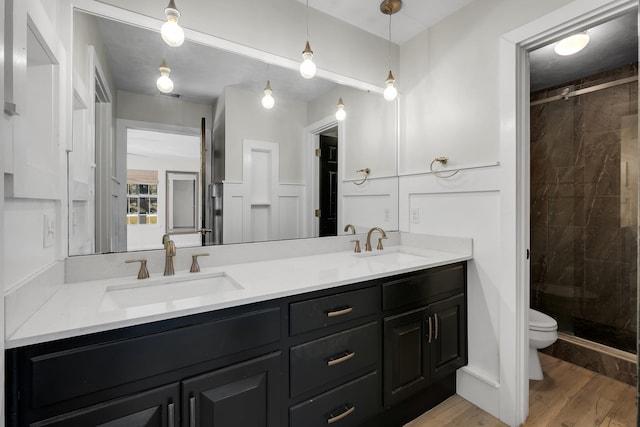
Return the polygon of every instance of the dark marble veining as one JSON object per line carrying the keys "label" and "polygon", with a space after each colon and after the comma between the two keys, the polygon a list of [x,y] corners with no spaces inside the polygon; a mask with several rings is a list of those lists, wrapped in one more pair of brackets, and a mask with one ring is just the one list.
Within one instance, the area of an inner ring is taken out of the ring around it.
{"label": "dark marble veining", "polygon": [[[634,82],[592,92],[568,99],[531,106],[531,303],[533,307],[549,313],[558,320],[560,330],[573,333],[577,322],[586,322],[597,331],[599,324],[607,337],[624,337],[624,347],[630,347],[628,337],[637,335],[637,274],[638,186],[639,172],[637,114],[638,83]],[[566,87],[576,90],[638,74],[637,63],[531,94],[532,101],[561,94]],[[602,334],[594,333],[589,339],[598,340]],[[579,327],[576,336],[584,332]]]}

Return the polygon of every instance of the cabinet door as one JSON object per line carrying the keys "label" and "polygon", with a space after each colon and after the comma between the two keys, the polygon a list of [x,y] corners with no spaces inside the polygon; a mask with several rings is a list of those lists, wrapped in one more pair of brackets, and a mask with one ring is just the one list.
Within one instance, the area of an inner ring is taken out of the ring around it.
{"label": "cabinet door", "polygon": [[89,426],[108,427],[173,427],[178,425],[179,410],[177,406],[180,399],[179,395],[180,389],[179,384],[175,383],[120,399],[100,404],[42,421],[29,425],[33,427],[45,426],[50,427],[85,427]]}
{"label": "cabinet door", "polygon": [[467,363],[466,307],[464,293],[430,305],[428,310],[433,326],[432,342],[429,347],[431,364],[430,370],[431,380],[436,381],[447,376]]}
{"label": "cabinet door", "polygon": [[425,337],[428,330],[428,318],[426,308],[422,308],[393,316],[384,318],[384,404],[388,407],[410,396],[419,390],[427,386],[429,382],[429,354]]}
{"label": "cabinet door", "polygon": [[183,427],[235,427],[240,426],[263,427],[280,427],[280,352],[272,354],[218,370],[183,381]]}

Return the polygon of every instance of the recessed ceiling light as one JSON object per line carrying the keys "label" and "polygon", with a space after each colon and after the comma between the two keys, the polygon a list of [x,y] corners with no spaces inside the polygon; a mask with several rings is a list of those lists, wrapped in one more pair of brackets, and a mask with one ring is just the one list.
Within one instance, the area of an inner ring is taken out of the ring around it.
{"label": "recessed ceiling light", "polygon": [[586,32],[575,34],[561,40],[555,45],[554,50],[558,55],[565,56],[572,55],[580,51],[586,47],[590,39],[589,35]]}

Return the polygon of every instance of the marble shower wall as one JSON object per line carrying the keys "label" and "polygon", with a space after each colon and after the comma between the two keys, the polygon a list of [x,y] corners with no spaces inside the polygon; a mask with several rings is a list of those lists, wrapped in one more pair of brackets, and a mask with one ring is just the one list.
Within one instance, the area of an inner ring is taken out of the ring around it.
{"label": "marble shower wall", "polygon": [[[638,136],[638,118],[637,114],[638,82],[633,82],[565,99],[531,106],[531,303],[533,307],[549,314],[558,320],[559,330],[636,353],[637,309]],[[560,94],[568,87],[575,90],[636,75],[638,64],[634,64],[531,94],[532,102]]]}

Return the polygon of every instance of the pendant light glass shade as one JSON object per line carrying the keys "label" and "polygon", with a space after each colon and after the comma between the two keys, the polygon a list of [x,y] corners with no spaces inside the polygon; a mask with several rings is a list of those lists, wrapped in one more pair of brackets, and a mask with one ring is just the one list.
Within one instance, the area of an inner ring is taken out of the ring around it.
{"label": "pendant light glass shade", "polygon": [[397,90],[394,86],[395,80],[392,74],[391,69],[385,82],[386,84],[386,88],[385,88],[383,93],[384,99],[388,101],[392,101],[396,99],[397,95]]}
{"label": "pendant light glass shade", "polygon": [[162,38],[166,44],[172,47],[177,47],[183,44],[185,36],[183,30],[178,23],[180,13],[177,9],[173,0],[171,0],[165,11],[165,13],[167,20],[161,27],[161,34]]}
{"label": "pendant light glass shade", "polygon": [[156,85],[159,91],[163,93],[169,93],[173,91],[174,86],[173,82],[169,76],[171,71],[166,62],[164,60],[159,68],[160,74],[156,82]]}
{"label": "pendant light glass shade", "polygon": [[580,51],[586,47],[590,40],[589,35],[585,32],[583,33],[575,34],[561,40],[555,45],[554,50],[556,54],[563,56],[567,56],[572,55]]}
{"label": "pendant light glass shade", "polygon": [[306,79],[310,79],[314,77],[316,73],[316,66],[312,60],[313,56],[313,51],[311,50],[309,42],[307,41],[305,49],[302,54],[303,60],[301,64],[299,69],[302,76]]}
{"label": "pendant light glass shade", "polygon": [[336,120],[340,121],[344,121],[346,118],[347,114],[345,110],[344,109],[344,104],[342,98],[339,98],[339,100],[337,106],[337,110],[335,114]]}
{"label": "pendant light glass shade", "polygon": [[266,86],[264,90],[264,94],[265,94],[261,101],[262,103],[263,108],[269,110],[273,108],[275,104],[275,101],[272,95],[272,90],[270,86],[270,82],[268,79]]}

